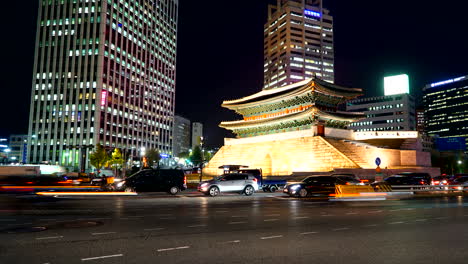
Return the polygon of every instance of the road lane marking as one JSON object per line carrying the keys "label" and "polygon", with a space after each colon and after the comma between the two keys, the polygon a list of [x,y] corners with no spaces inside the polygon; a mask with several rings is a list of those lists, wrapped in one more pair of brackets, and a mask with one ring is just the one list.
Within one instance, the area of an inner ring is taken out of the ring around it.
{"label": "road lane marking", "polygon": [[149,229],[144,229],[144,231],[156,231],[166,229],[164,228],[147,228]]}
{"label": "road lane marking", "polygon": [[260,239],[264,240],[269,239],[280,238],[284,236],[282,235],[278,235],[274,236],[262,237]]}
{"label": "road lane marking", "polygon": [[317,234],[318,232],[313,231],[311,232],[305,232],[299,234],[301,235],[306,235],[313,234]]}
{"label": "road lane marking", "polygon": [[63,238],[63,236],[54,236],[50,237],[42,237],[36,238],[36,240],[40,240],[53,239]]}
{"label": "road lane marking", "polygon": [[233,221],[235,222],[230,222],[227,224],[243,224],[248,222],[242,221]]}
{"label": "road lane marking", "polygon": [[405,222],[401,221],[397,221],[395,222],[391,222],[387,224],[402,224]]}
{"label": "road lane marking", "polygon": [[419,222],[426,221],[428,220],[426,219],[416,219],[415,221]]}
{"label": "road lane marking", "polygon": [[118,232],[101,232],[99,233],[90,233],[93,235],[101,235],[114,234]]}
{"label": "road lane marking", "polygon": [[219,242],[219,244],[227,244],[236,243],[240,243],[240,240],[233,240],[231,241]]}
{"label": "road lane marking", "polygon": [[187,249],[191,247],[189,246],[180,246],[182,247],[167,248],[162,249],[158,249],[157,252],[171,251],[174,250]]}
{"label": "road lane marking", "polygon": [[204,224],[200,224],[198,225],[194,225],[186,226],[190,228],[199,227],[205,227],[208,225]]}
{"label": "road lane marking", "polygon": [[374,210],[372,211],[367,212],[369,213],[379,213],[384,211],[382,210]]}
{"label": "road lane marking", "polygon": [[322,217],[326,217],[335,216],[330,214],[326,214],[325,215],[321,215]]}
{"label": "road lane marking", "polygon": [[80,259],[83,261],[95,260],[99,259],[110,258],[117,257],[121,257],[124,255],[122,254],[116,254],[114,255],[109,255],[96,257],[84,258]]}
{"label": "road lane marking", "polygon": [[364,225],[364,227],[375,227],[379,225],[377,224],[372,224],[368,225]]}
{"label": "road lane marking", "polygon": [[265,215],[265,217],[279,216],[281,215],[279,214],[268,214],[270,215]]}
{"label": "road lane marking", "polygon": [[310,217],[307,216],[301,216],[297,217],[292,218],[294,219],[306,219]]}
{"label": "road lane marking", "polygon": [[280,219],[266,219],[262,221],[266,222],[278,221]]}
{"label": "road lane marking", "polygon": [[348,212],[350,213],[346,213],[346,215],[355,215],[358,213],[354,212]]}
{"label": "road lane marking", "polygon": [[248,216],[244,216],[234,215],[230,217],[235,218],[244,218]]}
{"label": "road lane marking", "polygon": [[340,228],[332,229],[332,231],[339,231],[348,230],[351,228],[345,227],[344,228]]}

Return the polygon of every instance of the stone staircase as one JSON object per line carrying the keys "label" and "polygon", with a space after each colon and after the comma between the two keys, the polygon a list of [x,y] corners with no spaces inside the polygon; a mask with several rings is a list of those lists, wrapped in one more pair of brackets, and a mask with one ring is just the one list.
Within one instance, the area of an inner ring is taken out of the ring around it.
{"label": "stone staircase", "polygon": [[357,143],[347,140],[339,139],[324,137],[323,139],[327,141],[329,143],[335,148],[355,163],[359,166],[359,167],[364,168],[368,167],[369,165],[365,159],[363,153],[365,150],[371,146],[368,147],[363,144],[358,145]]}

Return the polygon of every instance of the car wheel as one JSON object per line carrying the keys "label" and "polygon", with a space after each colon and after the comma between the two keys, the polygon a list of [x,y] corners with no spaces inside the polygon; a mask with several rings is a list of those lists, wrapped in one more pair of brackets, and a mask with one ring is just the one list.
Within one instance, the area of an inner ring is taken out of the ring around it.
{"label": "car wheel", "polygon": [[269,191],[272,192],[276,192],[277,191],[277,187],[275,186],[271,186]]}
{"label": "car wheel", "polygon": [[133,187],[125,187],[124,190],[124,192],[134,192],[135,191]]}
{"label": "car wheel", "polygon": [[300,189],[299,194],[298,192],[299,197],[303,198],[307,196],[307,190],[305,189]]}
{"label": "car wheel", "polygon": [[266,188],[263,188],[261,189],[265,192],[266,192],[270,191]]}
{"label": "car wheel", "polygon": [[218,187],[214,186],[210,188],[209,191],[209,195],[213,197],[217,196],[218,194],[219,196],[219,192],[220,192]]}
{"label": "car wheel", "polygon": [[249,185],[250,186],[246,186],[244,190],[245,191],[243,191],[246,196],[251,196],[255,191],[253,187]]}
{"label": "car wheel", "polygon": [[173,186],[175,187],[171,187],[169,190],[169,193],[173,195],[175,195],[179,192],[179,188],[177,186]]}

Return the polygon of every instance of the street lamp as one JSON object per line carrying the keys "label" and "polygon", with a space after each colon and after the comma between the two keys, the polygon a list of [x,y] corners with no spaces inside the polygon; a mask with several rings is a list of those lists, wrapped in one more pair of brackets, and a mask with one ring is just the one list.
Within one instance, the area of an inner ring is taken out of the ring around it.
{"label": "street lamp", "polygon": [[463,162],[460,160],[458,160],[457,164],[458,163],[460,166]]}

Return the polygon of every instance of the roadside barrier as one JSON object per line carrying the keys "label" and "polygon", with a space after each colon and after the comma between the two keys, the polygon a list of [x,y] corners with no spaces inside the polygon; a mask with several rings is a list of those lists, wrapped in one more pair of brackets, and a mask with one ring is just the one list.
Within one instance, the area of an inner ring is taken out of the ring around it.
{"label": "roadside barrier", "polygon": [[375,192],[374,188],[372,186],[368,185],[336,185],[335,188],[335,195],[336,197],[353,196],[358,195],[361,193],[371,193]]}

